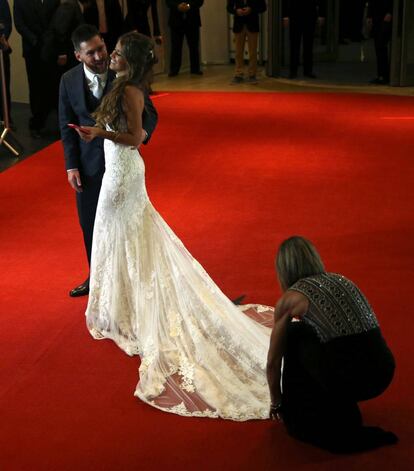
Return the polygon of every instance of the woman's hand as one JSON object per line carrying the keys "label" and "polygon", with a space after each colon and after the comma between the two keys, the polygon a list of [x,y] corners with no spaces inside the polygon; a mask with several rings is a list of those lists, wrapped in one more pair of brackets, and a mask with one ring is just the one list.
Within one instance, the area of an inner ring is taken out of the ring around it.
{"label": "woman's hand", "polygon": [[96,138],[97,137],[102,137],[102,129],[98,127],[84,126],[81,127],[76,129],[76,131],[82,140],[86,142],[90,142]]}

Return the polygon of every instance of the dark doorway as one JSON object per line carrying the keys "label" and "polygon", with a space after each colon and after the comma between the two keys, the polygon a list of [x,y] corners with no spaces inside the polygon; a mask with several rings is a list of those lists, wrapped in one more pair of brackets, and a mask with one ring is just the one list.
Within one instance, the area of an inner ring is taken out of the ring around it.
{"label": "dark doorway", "polygon": [[[366,0],[325,0],[325,22],[323,26],[316,26],[314,48],[314,71],[318,78],[319,83],[333,83],[343,85],[365,85],[376,76],[376,59],[374,42],[366,25],[366,15],[367,11]],[[414,3],[409,0],[394,0],[392,44],[390,48],[391,56],[391,86],[405,86],[414,84]],[[269,0],[268,66],[267,71],[268,75],[276,77],[289,77],[289,26],[284,28],[282,17],[282,0]],[[302,78],[300,72],[297,77]]]}

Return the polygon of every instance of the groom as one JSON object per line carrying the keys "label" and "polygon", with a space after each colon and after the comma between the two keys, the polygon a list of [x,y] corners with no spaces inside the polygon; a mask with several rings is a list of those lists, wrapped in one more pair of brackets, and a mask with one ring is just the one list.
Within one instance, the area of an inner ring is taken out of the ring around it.
{"label": "groom", "polygon": [[[64,150],[65,161],[69,184],[76,192],[77,208],[89,265],[91,256],[93,229],[99,194],[105,169],[103,140],[98,138],[89,143],[82,142],[75,130],[68,127],[69,123],[85,126],[91,126],[95,124],[90,114],[96,110],[115,77],[115,73],[108,69],[109,57],[105,44],[98,30],[92,25],[85,24],[78,27],[72,34],[72,40],[75,50],[75,55],[80,64],[64,74],[61,79],[59,97],[59,121]],[[148,143],[157,123],[157,113],[148,95],[146,95],[143,117],[143,144]],[[70,291],[69,296],[74,297],[83,296],[89,294],[89,277],[85,282]]]}

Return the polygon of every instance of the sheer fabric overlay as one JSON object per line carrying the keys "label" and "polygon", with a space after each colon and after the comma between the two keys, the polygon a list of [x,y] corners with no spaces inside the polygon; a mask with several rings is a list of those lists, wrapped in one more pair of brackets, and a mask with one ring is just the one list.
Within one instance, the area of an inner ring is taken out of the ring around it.
{"label": "sheer fabric overlay", "polygon": [[265,370],[273,316],[273,308],[257,305],[235,306],[220,290],[202,267],[191,255],[154,208],[149,200],[145,186],[145,165],[137,150],[107,141],[105,145],[106,170],[99,199],[94,229],[89,300],[86,313],[87,325],[92,336],[97,339],[110,338],[129,355],[140,355],[139,381],[134,394],[145,402],[162,410],[182,415],[243,420],[268,418],[270,399]]}

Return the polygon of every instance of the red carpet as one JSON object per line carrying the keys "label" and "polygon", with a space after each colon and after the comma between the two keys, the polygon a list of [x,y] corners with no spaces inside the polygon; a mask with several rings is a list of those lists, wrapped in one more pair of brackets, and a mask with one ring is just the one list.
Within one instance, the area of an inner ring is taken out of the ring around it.
{"label": "red carpet", "polygon": [[137,378],[137,360],[126,357],[113,343],[92,341],[84,326],[85,299],[69,299],[67,291],[86,276],[85,261],[73,195],[66,181],[60,143],[50,147],[0,175],[0,291],[1,295],[0,336],[0,470],[154,470],[171,469],[206,470],[343,470],[414,469],[411,450],[414,415],[413,398],[413,339],[411,298],[413,278],[413,211],[414,99],[402,97],[320,94],[276,94],[176,93],[154,98],[161,118],[152,143],[142,151],[147,165],[148,190],[156,207],[229,297],[247,293],[248,300],[274,304],[279,294],[272,261],[277,246],[282,239],[293,234],[304,234],[317,244],[329,270],[344,273],[360,285],[374,306],[386,337],[395,354],[398,367],[394,383],[382,397],[363,405],[366,422],[392,430],[400,436],[399,445],[354,456],[335,456],[289,439],[281,425],[267,421],[243,423],[177,417],[151,408],[132,397]]}

